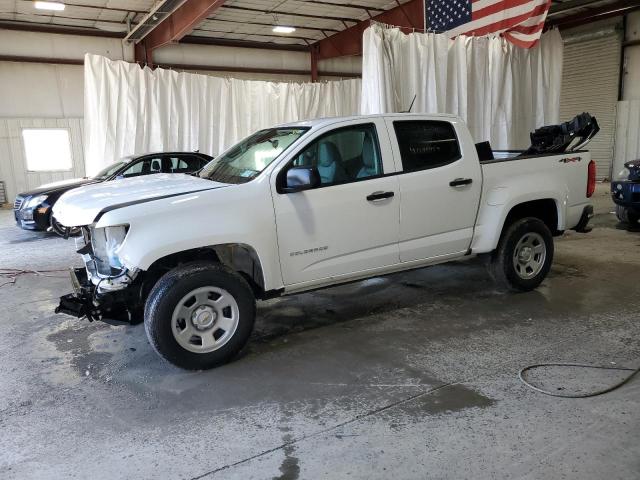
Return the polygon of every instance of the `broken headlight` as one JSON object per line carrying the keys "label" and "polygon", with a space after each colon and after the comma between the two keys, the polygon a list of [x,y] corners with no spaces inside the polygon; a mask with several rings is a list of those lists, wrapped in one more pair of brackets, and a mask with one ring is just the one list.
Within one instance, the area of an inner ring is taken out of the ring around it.
{"label": "broken headlight", "polygon": [[110,276],[120,273],[123,269],[123,265],[118,255],[119,250],[126,237],[129,227],[128,225],[113,226],[92,229],[91,234],[91,242],[97,270],[100,275]]}

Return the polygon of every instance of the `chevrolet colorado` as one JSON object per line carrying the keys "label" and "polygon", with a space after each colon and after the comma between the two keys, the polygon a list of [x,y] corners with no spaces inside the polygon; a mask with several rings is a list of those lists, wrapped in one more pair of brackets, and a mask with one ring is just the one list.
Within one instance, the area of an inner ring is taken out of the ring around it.
{"label": "chevrolet colorado", "polygon": [[132,320],[144,314],[145,329],[152,347],[169,362],[186,369],[207,369],[230,361],[246,344],[255,320],[255,299],[266,299],[479,255],[487,257],[492,276],[504,287],[524,292],[536,288],[548,274],[554,254],[553,238],[569,228],[584,232],[593,210],[589,202],[595,183],[595,168],[588,152],[576,149],[567,154],[555,140],[548,142],[553,153],[493,152],[488,144],[475,145],[466,124],[453,115],[393,114],[324,119],[288,124],[259,131],[227,150],[196,175],[161,174],[80,187],[63,195],[53,208],[56,219],[67,228],[81,227],[80,250],[86,268],[71,270],[74,293],[63,296],[56,311],[85,318],[107,320],[124,309]]}

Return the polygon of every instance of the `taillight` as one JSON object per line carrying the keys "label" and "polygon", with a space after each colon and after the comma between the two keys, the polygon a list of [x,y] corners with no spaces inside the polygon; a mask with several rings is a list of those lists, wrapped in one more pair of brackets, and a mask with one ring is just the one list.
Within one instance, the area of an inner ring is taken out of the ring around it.
{"label": "taillight", "polygon": [[588,165],[588,179],[587,184],[586,197],[589,198],[594,194],[596,185],[596,165],[595,161],[591,160]]}

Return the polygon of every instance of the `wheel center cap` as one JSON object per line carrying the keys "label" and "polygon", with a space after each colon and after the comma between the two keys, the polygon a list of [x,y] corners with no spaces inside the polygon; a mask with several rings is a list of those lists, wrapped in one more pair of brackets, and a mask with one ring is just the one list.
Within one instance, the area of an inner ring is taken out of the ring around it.
{"label": "wheel center cap", "polygon": [[192,318],[192,323],[196,328],[201,330],[209,328],[214,324],[217,318],[217,312],[213,308],[206,306],[202,306],[197,308],[193,311]]}
{"label": "wheel center cap", "polygon": [[532,251],[531,247],[523,247],[519,255],[519,260],[522,262],[526,262],[524,263],[531,261],[532,257]]}

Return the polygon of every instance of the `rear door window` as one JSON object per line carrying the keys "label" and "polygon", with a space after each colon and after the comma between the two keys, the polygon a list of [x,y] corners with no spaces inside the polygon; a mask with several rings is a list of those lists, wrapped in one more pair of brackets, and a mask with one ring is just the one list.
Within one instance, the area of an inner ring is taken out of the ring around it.
{"label": "rear door window", "polygon": [[420,121],[408,120],[406,121],[394,121],[393,123],[399,147],[404,172],[416,171],[440,167],[455,162],[461,158],[459,143],[453,125],[445,121]]}

